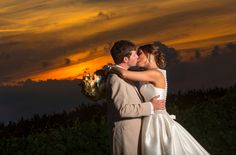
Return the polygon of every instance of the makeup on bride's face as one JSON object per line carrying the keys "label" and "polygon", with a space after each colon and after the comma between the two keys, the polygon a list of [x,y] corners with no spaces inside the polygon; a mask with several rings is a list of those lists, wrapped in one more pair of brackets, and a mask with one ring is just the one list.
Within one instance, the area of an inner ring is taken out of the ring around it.
{"label": "makeup on bride's face", "polygon": [[146,66],[148,60],[146,56],[143,51],[139,51],[138,54],[139,58],[138,59],[137,66],[144,67]]}

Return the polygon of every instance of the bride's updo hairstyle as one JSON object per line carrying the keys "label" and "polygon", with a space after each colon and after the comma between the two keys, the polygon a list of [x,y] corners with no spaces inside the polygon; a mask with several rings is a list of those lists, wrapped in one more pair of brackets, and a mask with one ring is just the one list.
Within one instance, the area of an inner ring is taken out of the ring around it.
{"label": "bride's updo hairstyle", "polygon": [[140,46],[138,49],[138,53],[143,52],[144,52],[144,53],[148,58],[149,53],[150,54],[154,55],[155,59],[155,61],[157,65],[160,69],[164,69],[166,66],[165,54],[161,51],[159,47],[154,45],[155,44],[145,44],[147,45]]}

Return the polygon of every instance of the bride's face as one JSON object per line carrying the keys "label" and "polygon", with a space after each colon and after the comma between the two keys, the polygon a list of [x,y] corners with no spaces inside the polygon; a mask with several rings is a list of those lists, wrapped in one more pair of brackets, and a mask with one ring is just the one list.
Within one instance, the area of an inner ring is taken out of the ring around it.
{"label": "bride's face", "polygon": [[148,62],[148,58],[147,57],[142,50],[139,50],[137,54],[138,54],[139,58],[138,59],[137,66],[142,67],[143,67],[147,66]]}

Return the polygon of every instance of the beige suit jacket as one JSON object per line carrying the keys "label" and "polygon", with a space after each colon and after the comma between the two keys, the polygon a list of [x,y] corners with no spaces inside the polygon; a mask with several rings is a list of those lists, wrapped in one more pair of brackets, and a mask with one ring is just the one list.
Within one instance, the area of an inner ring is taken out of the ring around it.
{"label": "beige suit jacket", "polygon": [[141,154],[140,141],[141,126],[142,116],[147,116],[151,114],[151,106],[150,102],[142,102],[137,89],[132,83],[126,81],[115,74],[110,74],[107,81],[107,102],[108,100],[107,107],[108,121],[110,130],[111,154],[116,155],[136,155]]}

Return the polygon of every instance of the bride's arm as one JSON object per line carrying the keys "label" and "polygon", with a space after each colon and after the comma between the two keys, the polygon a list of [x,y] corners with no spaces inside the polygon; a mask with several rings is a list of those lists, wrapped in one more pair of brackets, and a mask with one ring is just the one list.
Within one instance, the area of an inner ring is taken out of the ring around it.
{"label": "bride's arm", "polygon": [[128,80],[140,81],[151,82],[155,82],[159,77],[160,79],[161,74],[156,70],[152,70],[140,71],[131,71],[123,69],[119,67],[112,67],[112,70],[114,70],[118,72],[125,78],[130,79]]}
{"label": "bride's arm", "polygon": [[[161,73],[155,70],[139,71],[131,71],[120,68],[121,67],[112,66],[110,71],[118,72],[118,74],[119,74],[125,78],[136,81],[143,81],[156,83],[154,82],[161,76],[164,76]],[[153,103],[153,107],[156,110],[161,110],[165,109],[165,100],[158,100],[159,96],[156,96],[151,99],[152,104]],[[156,102],[157,103],[154,103],[152,102]]]}

